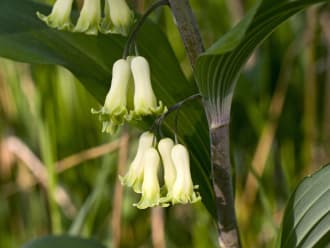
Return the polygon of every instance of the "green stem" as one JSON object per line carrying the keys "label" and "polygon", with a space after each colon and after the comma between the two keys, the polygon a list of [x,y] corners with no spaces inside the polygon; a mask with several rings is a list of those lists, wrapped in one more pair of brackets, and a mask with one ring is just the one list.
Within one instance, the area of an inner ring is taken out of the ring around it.
{"label": "green stem", "polygon": [[123,53],[123,59],[126,59],[127,55],[128,56],[131,46],[135,39],[138,32],[146,20],[146,19],[153,11],[159,7],[166,5],[168,5],[168,0],[159,0],[150,6],[149,8],[144,14],[138,21],[132,30],[128,37]]}
{"label": "green stem", "polygon": [[157,127],[160,135],[163,137],[164,136],[161,130],[161,127],[164,120],[168,115],[175,111],[179,110],[186,102],[191,101],[202,97],[201,96],[200,94],[194,94],[180,101],[168,108],[168,110],[156,119],[154,123],[151,128],[151,132],[152,131]]}

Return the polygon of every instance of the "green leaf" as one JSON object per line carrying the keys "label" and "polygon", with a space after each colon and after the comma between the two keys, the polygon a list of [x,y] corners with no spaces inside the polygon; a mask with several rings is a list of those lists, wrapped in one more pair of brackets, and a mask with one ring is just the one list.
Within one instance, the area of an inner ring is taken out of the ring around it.
{"label": "green leaf", "polygon": [[[0,56],[29,63],[62,65],[72,72],[81,82],[89,92],[93,95],[102,103],[109,88],[113,63],[121,57],[126,38],[119,35],[107,35],[91,36],[54,30],[49,28],[35,16],[37,11],[46,14],[50,12],[49,7],[26,0],[0,0]],[[170,106],[188,96],[195,94],[198,90],[194,83],[186,79],[174,54],[166,38],[157,25],[147,22],[140,31],[138,37],[139,51],[141,55],[146,57],[150,63],[153,87],[158,98],[162,100],[166,105]],[[189,106],[184,108],[180,112],[179,133],[180,139],[187,144],[190,151],[192,164],[192,174],[194,182],[200,185],[200,190],[204,203],[209,211],[214,215],[214,198],[210,178],[210,152],[208,126],[202,105],[198,103],[193,103]],[[167,128],[172,129],[173,122],[167,122]],[[83,111],[90,111],[89,108]]]}
{"label": "green leaf", "polygon": [[85,239],[77,237],[62,235],[64,236],[48,236],[37,239],[30,242],[24,246],[22,247],[25,248],[72,248],[76,247],[83,248],[104,248],[106,247],[99,243],[95,240]]}
{"label": "green leaf", "polygon": [[275,28],[292,16],[313,4],[324,2],[329,2],[329,0],[310,0],[280,1],[265,0],[257,2],[255,6],[236,27],[235,27],[211,46],[207,51],[198,58],[195,74],[200,91],[205,99],[206,107],[206,111],[209,117],[211,127],[220,125],[229,123],[231,102],[236,83],[242,68],[244,64],[257,46],[271,34]]}
{"label": "green leaf", "polygon": [[281,247],[325,247],[330,244],[330,168],[330,164],[329,164],[318,171],[311,176],[302,180],[291,197],[286,208],[283,220],[281,234]]}

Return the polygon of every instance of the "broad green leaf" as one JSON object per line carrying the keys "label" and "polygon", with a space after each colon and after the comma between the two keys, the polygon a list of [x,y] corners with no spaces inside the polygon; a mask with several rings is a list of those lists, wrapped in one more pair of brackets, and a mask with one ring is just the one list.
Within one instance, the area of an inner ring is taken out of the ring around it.
{"label": "broad green leaf", "polygon": [[215,127],[229,122],[232,97],[237,80],[244,64],[256,47],[272,33],[275,28],[292,16],[313,4],[324,2],[329,2],[329,0],[310,0],[280,1],[265,0],[261,1],[257,1],[255,6],[239,24],[216,42],[203,54],[198,59],[196,67],[195,74],[200,91],[205,99],[206,107],[206,111],[210,120],[210,125]]}
{"label": "broad green leaf", "polygon": [[325,247],[330,244],[330,165],[327,165],[309,177],[307,177],[300,183],[291,197],[286,208],[283,220],[281,234],[281,247],[285,248],[288,247]]}
{"label": "broad green leaf", "polygon": [[95,240],[85,239],[77,237],[64,235],[62,236],[48,236],[37,239],[30,242],[24,246],[22,247],[25,248],[72,248],[76,247],[83,248],[104,248],[106,247],[99,243]]}
{"label": "broad green leaf", "polygon": [[[61,65],[68,69],[78,78],[88,91],[98,99],[101,105],[109,88],[113,63],[122,56],[125,38],[119,35],[108,35],[90,36],[54,30],[49,28],[36,17],[36,11],[46,14],[50,12],[50,8],[27,0],[0,0],[0,56],[28,63],[49,64]],[[146,57],[150,63],[152,76],[153,87],[158,98],[169,106],[197,92],[196,85],[186,79],[174,54],[166,38],[156,25],[148,21],[138,34],[139,53]],[[214,215],[214,198],[210,178],[210,152],[208,127],[202,104],[195,102],[181,110],[178,127],[180,139],[187,144],[190,151],[192,163],[192,174],[194,182],[199,185],[203,201],[209,211]],[[167,122],[168,129],[172,129],[172,122]],[[89,108],[82,111],[90,111]],[[91,119],[96,117],[91,115]]]}
{"label": "broad green leaf", "polygon": [[205,51],[204,55],[213,55],[222,54],[230,51],[234,49],[242,40],[256,13],[261,2],[260,0],[258,0],[258,1],[254,6],[247,14],[244,18],[244,21],[239,22],[236,26],[218,40],[209,48]]}

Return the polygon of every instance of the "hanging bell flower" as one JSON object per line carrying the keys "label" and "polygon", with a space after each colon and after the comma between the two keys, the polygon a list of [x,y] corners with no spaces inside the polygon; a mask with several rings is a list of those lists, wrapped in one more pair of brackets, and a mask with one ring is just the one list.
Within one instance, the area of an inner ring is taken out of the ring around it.
{"label": "hanging bell flower", "polygon": [[133,190],[137,193],[141,193],[142,191],[142,187],[144,168],[143,160],[145,152],[152,147],[153,142],[155,138],[155,136],[150,132],[144,132],[140,137],[137,152],[135,157],[132,163],[131,163],[128,171],[124,177],[119,176],[120,180],[122,184],[133,188]]}
{"label": "hanging bell flower", "polygon": [[128,61],[124,59],[120,59],[114,63],[113,67],[112,76],[111,87],[106,97],[104,105],[99,111],[92,110],[92,114],[100,114],[100,120],[103,122],[102,127],[102,131],[107,133],[113,134],[117,131],[118,127],[124,123],[127,112],[127,89],[129,81],[131,76],[130,67]]}
{"label": "hanging bell flower", "polygon": [[201,199],[200,195],[193,190],[199,187],[198,186],[194,186],[192,180],[190,170],[190,166],[189,155],[188,151],[185,146],[180,144],[176,144],[172,149],[171,153],[174,164],[176,169],[176,173],[177,173],[175,182],[172,189],[171,195],[167,196],[167,200],[172,202],[172,204],[183,203],[181,204],[192,203],[202,200]]}
{"label": "hanging bell flower", "polygon": [[159,205],[160,199],[160,188],[158,180],[158,170],[160,162],[159,154],[155,148],[148,148],[144,154],[142,162],[144,167],[143,172],[144,175],[142,187],[142,194],[141,198],[139,202],[133,205],[140,209],[145,209],[149,207],[153,207]]}
{"label": "hanging bell flower", "polygon": [[134,81],[135,90],[134,97],[134,110],[130,112],[131,119],[138,119],[142,116],[151,115],[158,115],[166,111],[168,109],[161,103],[163,102],[159,101],[159,105],[157,105],[157,100],[152,88],[150,76],[150,70],[148,61],[142,56],[137,56],[132,59],[131,64],[131,70],[133,75]]}
{"label": "hanging bell flower", "polygon": [[70,30],[72,29],[72,25],[70,17],[72,8],[73,0],[57,0],[54,5],[52,11],[50,15],[46,16],[38,12],[37,11],[37,16],[43,21],[50,27],[52,28],[56,28],[60,30]]}
{"label": "hanging bell flower", "polygon": [[101,20],[101,5],[100,0],[84,0],[83,6],[81,11],[80,14],[79,18],[75,27],[72,31],[77,32],[85,33],[91,35],[97,35],[98,33],[99,27]]}
{"label": "hanging bell flower", "polygon": [[105,3],[105,15],[101,26],[102,32],[107,33],[118,33],[127,36],[134,19],[134,15],[133,13],[128,6],[125,0],[106,0]]}
{"label": "hanging bell flower", "polygon": [[164,179],[167,195],[171,195],[172,193],[172,189],[176,179],[176,170],[173,163],[171,155],[171,151],[174,145],[174,143],[172,139],[168,138],[164,138],[159,141],[158,146],[158,150],[161,156],[163,164],[164,170]]}

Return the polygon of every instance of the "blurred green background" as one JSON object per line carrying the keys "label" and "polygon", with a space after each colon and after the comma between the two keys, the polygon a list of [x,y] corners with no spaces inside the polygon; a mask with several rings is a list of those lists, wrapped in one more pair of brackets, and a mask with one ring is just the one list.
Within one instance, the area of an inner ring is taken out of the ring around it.
{"label": "blurred green background", "polygon": [[[96,238],[110,247],[211,247],[217,247],[217,236],[215,226],[208,212],[201,203],[185,206],[176,206],[166,209],[138,210],[131,205],[138,200],[138,196],[120,186],[117,175],[124,173],[135,152],[139,129],[125,127],[115,136],[111,137],[100,132],[100,122],[90,112],[90,108],[98,108],[99,104],[67,70],[54,66],[21,64],[0,58],[0,248],[18,247],[36,237],[52,233],[67,233]],[[285,205],[296,185],[303,177],[330,161],[330,9],[328,5],[321,8],[314,7],[283,24],[253,55],[246,65],[235,92],[231,118],[231,155],[235,178],[236,205],[241,234],[245,247],[271,247],[275,244]],[[255,1],[223,0],[191,0],[206,47],[232,27]],[[192,73],[179,35],[170,12],[167,8],[155,11],[151,18],[162,26],[169,39],[187,77],[193,80]],[[131,3],[141,14],[152,1],[136,0]]]}

